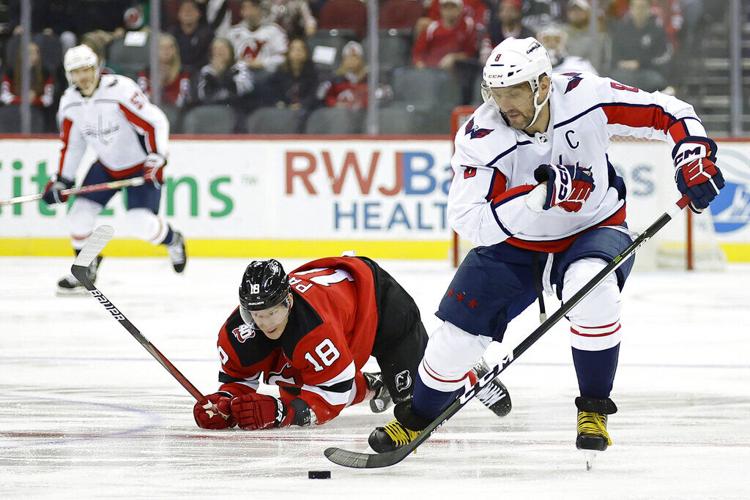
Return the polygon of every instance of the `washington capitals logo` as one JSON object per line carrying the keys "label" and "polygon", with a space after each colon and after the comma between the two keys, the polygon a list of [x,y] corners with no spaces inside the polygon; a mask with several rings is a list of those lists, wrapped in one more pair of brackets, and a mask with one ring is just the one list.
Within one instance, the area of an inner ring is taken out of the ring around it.
{"label": "washington capitals logo", "polygon": [[480,139],[490,134],[494,129],[490,129],[480,128],[474,124],[474,120],[472,117],[467,123],[465,129],[465,135],[470,135],[470,139]]}
{"label": "washington capitals logo", "polygon": [[579,73],[572,72],[570,73],[564,73],[564,75],[569,77],[568,83],[564,93],[568,93],[574,89],[579,85],[582,80]]}

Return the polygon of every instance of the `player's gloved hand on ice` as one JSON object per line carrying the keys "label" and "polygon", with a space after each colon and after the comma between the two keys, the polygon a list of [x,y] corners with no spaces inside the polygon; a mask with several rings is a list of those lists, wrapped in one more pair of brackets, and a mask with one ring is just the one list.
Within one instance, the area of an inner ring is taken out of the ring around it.
{"label": "player's gloved hand on ice", "polygon": [[236,419],[232,416],[230,408],[232,396],[228,393],[224,392],[218,392],[206,396],[208,402],[198,402],[194,405],[193,412],[196,423],[200,428],[207,429],[224,429],[234,427],[237,423]]}
{"label": "player's gloved hand on ice", "polygon": [[675,166],[675,179],[679,191],[690,198],[690,209],[696,213],[701,213],[703,209],[707,208],[725,184],[722,173],[715,164],[716,144],[708,138],[688,137],[675,145],[672,153]]}
{"label": "player's gloved hand on ice", "polygon": [[282,401],[274,397],[255,393],[249,393],[241,396],[234,397],[231,402],[231,408],[232,414],[236,417],[239,427],[246,430],[259,430],[279,426],[286,415],[286,408]]}
{"label": "player's gloved hand on ice", "polygon": [[557,206],[569,212],[578,212],[595,188],[594,182],[590,168],[584,168],[577,165],[549,165],[545,164],[538,166],[534,173],[535,179],[539,182],[547,182],[546,198],[542,206],[543,211]]}
{"label": "player's gloved hand on ice", "polygon": [[75,182],[64,177],[60,177],[53,180],[50,180],[45,187],[42,199],[48,205],[59,203],[67,201],[68,196],[61,193],[61,191],[72,188]]}
{"label": "player's gloved hand on ice", "polygon": [[151,182],[158,187],[163,184],[163,167],[166,166],[167,162],[165,157],[156,153],[149,153],[144,162],[144,177],[147,182]]}

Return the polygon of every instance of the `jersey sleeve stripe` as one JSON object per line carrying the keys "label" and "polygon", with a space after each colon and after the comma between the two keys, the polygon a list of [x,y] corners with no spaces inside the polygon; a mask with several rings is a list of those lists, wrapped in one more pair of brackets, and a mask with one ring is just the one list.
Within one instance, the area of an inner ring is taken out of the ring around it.
{"label": "jersey sleeve stripe", "polygon": [[677,120],[674,116],[666,112],[663,107],[655,104],[614,103],[610,104],[605,103],[601,105],[609,124],[616,124],[623,125],[635,128],[648,127],[663,131],[666,134],[670,133],[670,128],[674,125]]}
{"label": "jersey sleeve stripe", "polygon": [[146,134],[150,151],[147,152],[157,152],[155,127],[151,123],[134,113],[125,106],[120,103],[119,106],[128,121],[140,128]]}
{"label": "jersey sleeve stripe", "polygon": [[[338,374],[330,379],[320,384],[314,385],[304,384],[301,389],[318,395],[331,405],[346,405],[350,403],[354,386],[354,378],[356,373],[356,369],[353,360],[347,367]],[[344,392],[340,390],[348,383],[350,388]]]}
{"label": "jersey sleeve stripe", "polygon": [[61,128],[61,138],[63,145],[60,158],[58,171],[58,175],[61,175],[63,169],[65,158],[67,152],[69,140],[70,133],[73,123],[70,119],[66,118],[63,121]]}

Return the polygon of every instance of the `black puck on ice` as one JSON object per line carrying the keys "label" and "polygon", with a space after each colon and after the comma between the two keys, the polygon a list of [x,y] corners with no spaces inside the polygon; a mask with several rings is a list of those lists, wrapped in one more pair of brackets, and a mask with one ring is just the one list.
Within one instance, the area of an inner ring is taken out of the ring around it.
{"label": "black puck on ice", "polygon": [[310,470],[312,471],[308,471],[308,478],[311,479],[330,479],[331,477],[331,471],[326,470],[324,471],[314,471]]}

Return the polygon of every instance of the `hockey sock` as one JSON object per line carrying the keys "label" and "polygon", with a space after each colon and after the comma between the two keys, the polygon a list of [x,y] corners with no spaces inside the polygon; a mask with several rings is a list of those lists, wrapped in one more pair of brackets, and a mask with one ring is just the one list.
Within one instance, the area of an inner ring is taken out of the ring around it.
{"label": "hockey sock", "polygon": [[444,392],[433,389],[424,384],[418,372],[414,386],[412,404],[412,409],[414,413],[421,417],[433,419],[443,411],[456,397],[461,391]]}
{"label": "hockey sock", "polygon": [[615,346],[601,351],[588,351],[572,348],[573,359],[581,395],[589,398],[604,399],[608,398],[612,389],[618,361],[620,343]]}
{"label": "hockey sock", "polygon": [[175,234],[171,226],[172,225],[168,225],[168,231],[166,236],[162,242],[161,244],[167,246],[171,244],[173,240]]}

